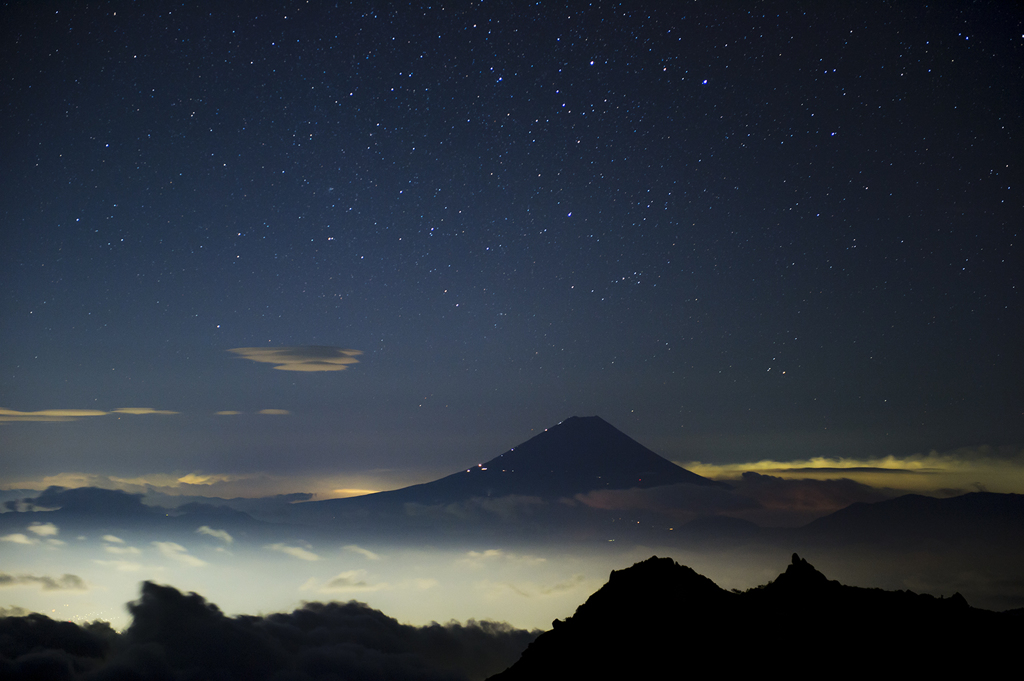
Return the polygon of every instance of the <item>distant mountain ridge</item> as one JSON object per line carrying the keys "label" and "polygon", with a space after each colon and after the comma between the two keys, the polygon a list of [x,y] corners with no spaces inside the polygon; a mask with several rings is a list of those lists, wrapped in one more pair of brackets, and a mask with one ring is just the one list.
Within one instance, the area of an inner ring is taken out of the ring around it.
{"label": "distant mountain ridge", "polygon": [[872,503],[858,502],[813,521],[801,529],[806,536],[830,537],[847,541],[903,543],[914,541],[965,539],[970,540],[1024,537],[1024,495],[983,492],[974,492],[944,499],[914,494],[903,495],[889,500]]}
{"label": "distant mountain ridge", "polygon": [[794,553],[790,567],[774,581],[743,593],[721,590],[713,581],[668,558],[653,557],[624,570],[612,572],[608,582],[564,621],[554,620],[552,629],[532,643],[513,666],[488,681],[546,678],[651,678],[709,667],[690,667],[699,659],[719,673],[763,675],[766,670],[814,670],[816,675],[863,678],[884,669],[887,674],[966,671],[1016,658],[1017,643],[1024,630],[1024,610],[993,612],[970,607],[964,597],[936,598],[907,591],[887,591],[846,586],[829,579]]}
{"label": "distant mountain ridge", "polygon": [[573,416],[488,461],[431,482],[365,496],[303,503],[295,507],[371,508],[376,506],[412,503],[427,505],[449,504],[477,497],[491,498],[514,495],[555,499],[600,489],[619,489],[640,488],[683,483],[687,484],[728,487],[722,483],[705,478],[680,467],[645,447],[597,416],[583,417]]}

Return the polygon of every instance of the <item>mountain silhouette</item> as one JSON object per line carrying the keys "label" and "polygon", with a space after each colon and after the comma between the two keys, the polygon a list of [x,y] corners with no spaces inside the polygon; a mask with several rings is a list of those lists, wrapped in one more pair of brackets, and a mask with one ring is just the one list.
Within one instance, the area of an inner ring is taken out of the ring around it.
{"label": "mountain silhouette", "polygon": [[599,417],[574,417],[565,420],[530,439],[487,461],[431,482],[364,496],[298,504],[295,508],[306,513],[325,510],[375,509],[412,503],[429,506],[457,503],[473,498],[491,498],[512,496],[533,497],[551,500],[600,489],[618,489],[641,488],[684,483],[688,484],[726,487],[723,483],[710,480],[678,466],[635,441]]}
{"label": "mountain silhouette", "polygon": [[554,620],[552,629],[532,643],[513,666],[490,680],[594,678],[652,678],[689,671],[737,674],[764,674],[767,670],[805,670],[815,675],[857,679],[884,669],[887,676],[903,673],[964,672],[1016,657],[1016,643],[1024,630],[1024,610],[993,612],[970,607],[963,597],[937,598],[908,591],[887,591],[846,586],[828,578],[794,553],[790,567],[774,581],[743,593],[725,591],[709,579],[667,558],[653,557],[624,570],[612,572],[609,581],[564,621]]}
{"label": "mountain silhouette", "polygon": [[1006,540],[1017,542],[1024,540],[1024,495],[981,492],[976,492],[943,499],[913,494],[875,503],[856,503],[813,521],[801,529],[805,536],[826,538],[833,541],[852,542],[867,542],[905,546],[906,544],[939,541],[994,541],[1001,544]]}

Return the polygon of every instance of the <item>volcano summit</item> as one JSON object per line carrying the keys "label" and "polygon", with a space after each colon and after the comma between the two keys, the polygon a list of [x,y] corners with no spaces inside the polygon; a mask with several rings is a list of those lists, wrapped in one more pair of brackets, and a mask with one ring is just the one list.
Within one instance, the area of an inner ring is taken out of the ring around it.
{"label": "volcano summit", "polygon": [[692,473],[653,452],[597,416],[583,417],[573,416],[530,439],[487,461],[431,482],[365,496],[306,503],[304,507],[329,506],[347,510],[355,504],[366,508],[409,503],[428,505],[458,503],[473,498],[493,498],[513,495],[538,497],[549,501],[596,490],[642,488],[679,484],[719,486],[723,484]]}

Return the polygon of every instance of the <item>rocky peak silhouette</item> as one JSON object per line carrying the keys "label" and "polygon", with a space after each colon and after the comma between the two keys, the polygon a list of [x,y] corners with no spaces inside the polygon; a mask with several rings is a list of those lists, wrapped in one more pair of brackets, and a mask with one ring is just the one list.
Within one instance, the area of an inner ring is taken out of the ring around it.
{"label": "rocky peak silhouette", "polygon": [[1024,627],[1024,609],[999,613],[971,608],[959,594],[951,598],[846,586],[828,578],[795,553],[790,567],[774,581],[742,593],[724,591],[709,579],[667,558],[653,557],[622,571],[613,571],[607,583],[564,621],[554,621],[553,627],[530,645],[517,663],[491,680],[498,681],[544,678],[639,678],[688,671],[699,659],[729,673],[765,673],[784,655],[787,667],[815,669],[817,673],[853,678],[885,670],[892,673],[948,673],[975,670],[981,654],[987,663],[1011,660]]}

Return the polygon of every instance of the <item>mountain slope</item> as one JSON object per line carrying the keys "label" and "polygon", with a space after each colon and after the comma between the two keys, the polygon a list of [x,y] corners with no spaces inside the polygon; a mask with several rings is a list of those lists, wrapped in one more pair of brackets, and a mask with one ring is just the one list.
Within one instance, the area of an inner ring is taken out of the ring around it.
{"label": "mountain slope", "polygon": [[357,508],[368,509],[412,503],[424,505],[451,504],[478,497],[528,496],[555,499],[599,489],[623,489],[685,483],[689,484],[719,486],[723,484],[702,477],[678,466],[638,443],[597,416],[570,418],[486,462],[431,482],[367,496],[305,503],[296,506],[311,512],[316,508],[329,508],[341,511]]}
{"label": "mountain slope", "polygon": [[901,545],[933,541],[993,541],[1001,543],[1011,538],[1017,542],[1024,537],[1024,495],[977,492],[944,499],[912,494],[874,503],[856,503],[809,523],[801,531],[805,536],[827,538],[833,541],[851,541]]}

